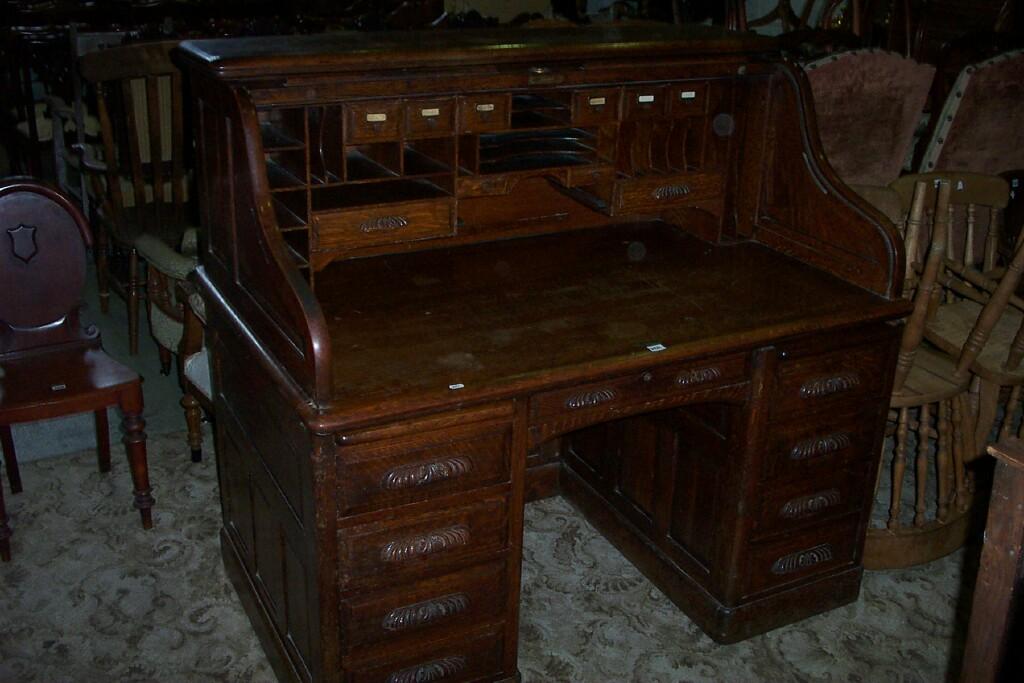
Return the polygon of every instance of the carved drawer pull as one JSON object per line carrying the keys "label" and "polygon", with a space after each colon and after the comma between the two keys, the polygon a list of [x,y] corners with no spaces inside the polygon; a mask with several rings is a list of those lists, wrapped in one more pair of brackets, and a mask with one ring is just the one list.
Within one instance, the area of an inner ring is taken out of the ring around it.
{"label": "carved drawer pull", "polygon": [[709,367],[685,371],[679,374],[676,379],[677,386],[688,386],[705,383],[719,379],[722,374],[720,369],[716,367]]}
{"label": "carved drawer pull", "polygon": [[843,431],[800,442],[793,446],[789,454],[790,460],[803,460],[826,455],[839,451],[850,446],[852,442],[851,436]]}
{"label": "carved drawer pull", "polygon": [[833,559],[833,550],[831,544],[825,543],[809,549],[792,553],[778,558],[772,565],[770,571],[776,575],[785,575],[829,561]]}
{"label": "carved drawer pull", "polygon": [[605,388],[572,395],[565,402],[565,406],[570,409],[578,409],[591,407],[617,399],[617,394],[612,388]]}
{"label": "carved drawer pull", "polygon": [[430,683],[448,678],[461,672],[466,668],[467,662],[464,656],[449,656],[395,672],[389,675],[386,683]]}
{"label": "carved drawer pull", "polygon": [[655,199],[661,200],[677,198],[685,196],[690,193],[691,189],[687,184],[679,184],[677,185],[669,185],[659,187],[653,190],[652,195]]}
{"label": "carved drawer pull", "polygon": [[432,462],[401,466],[390,470],[382,477],[381,484],[383,489],[394,490],[426,486],[430,484],[463,476],[472,470],[472,461],[466,457],[458,456]]}
{"label": "carved drawer pull", "polygon": [[470,531],[466,526],[460,525],[450,527],[403,539],[392,541],[383,546],[380,555],[382,562],[401,562],[467,545],[470,540]]}
{"label": "carved drawer pull", "polygon": [[469,597],[463,593],[455,593],[429,600],[396,608],[390,611],[382,620],[382,627],[388,631],[399,631],[431,623],[435,621],[451,617],[467,610],[469,606]]}
{"label": "carved drawer pull", "polygon": [[408,226],[409,222],[407,218],[403,216],[382,216],[369,219],[359,225],[361,232],[366,233],[389,231],[399,229]]}
{"label": "carved drawer pull", "polygon": [[795,498],[788,501],[782,506],[779,512],[779,516],[785,519],[797,519],[815,514],[830,507],[838,505],[841,501],[840,491],[834,488],[804,496]]}
{"label": "carved drawer pull", "polygon": [[802,385],[799,392],[802,398],[818,398],[850,390],[860,385],[860,377],[855,373],[851,372],[829,377],[817,378],[809,380]]}

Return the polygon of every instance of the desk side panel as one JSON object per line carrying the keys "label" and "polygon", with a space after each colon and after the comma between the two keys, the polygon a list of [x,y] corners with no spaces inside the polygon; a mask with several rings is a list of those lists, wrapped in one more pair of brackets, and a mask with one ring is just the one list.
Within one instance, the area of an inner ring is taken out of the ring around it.
{"label": "desk side panel", "polygon": [[818,268],[832,272],[845,280],[892,300],[900,295],[904,259],[902,242],[891,222],[842,182],[827,161],[820,142],[806,78],[791,65],[781,64],[771,77],[751,79],[747,96],[751,105],[767,108],[765,126],[758,126],[756,114],[747,130],[744,153],[750,162],[743,165],[743,195],[739,205],[747,211],[755,211],[752,235],[755,240]]}
{"label": "desk side panel", "polygon": [[193,72],[193,78],[200,203],[204,247],[201,260],[211,282],[236,311],[267,354],[273,357],[308,396],[315,400],[330,396],[329,340],[318,304],[289,254],[277,228],[277,220],[271,207],[256,114],[248,94],[212,79],[202,72]]}

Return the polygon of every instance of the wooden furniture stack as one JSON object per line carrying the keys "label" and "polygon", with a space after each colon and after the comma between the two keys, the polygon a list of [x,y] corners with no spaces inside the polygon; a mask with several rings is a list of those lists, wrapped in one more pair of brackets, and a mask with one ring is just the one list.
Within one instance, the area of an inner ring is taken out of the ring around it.
{"label": "wooden furniture stack", "polygon": [[206,302],[226,564],[282,681],[515,681],[524,501],[544,495],[564,494],[711,637],[729,643],[854,600],[859,592],[862,550],[888,406],[903,300],[902,244],[889,222],[845,187],[823,159],[803,76],[778,59],[772,41],[709,28],[641,27],[585,30],[337,35],[183,43],[179,59],[191,76],[199,157],[201,213],[207,239],[194,279]]}

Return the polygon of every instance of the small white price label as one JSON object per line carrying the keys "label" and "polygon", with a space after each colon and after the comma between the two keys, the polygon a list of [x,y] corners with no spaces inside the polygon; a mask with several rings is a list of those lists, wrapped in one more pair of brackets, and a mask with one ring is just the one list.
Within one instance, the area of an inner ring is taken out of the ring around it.
{"label": "small white price label", "polygon": [[660,352],[666,350],[667,348],[666,346],[660,343],[651,344],[646,346],[646,349],[651,352]]}

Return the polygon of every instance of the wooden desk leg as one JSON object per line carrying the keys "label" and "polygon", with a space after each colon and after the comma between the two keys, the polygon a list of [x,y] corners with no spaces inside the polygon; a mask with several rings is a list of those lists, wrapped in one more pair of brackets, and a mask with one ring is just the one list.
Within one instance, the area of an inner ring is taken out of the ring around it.
{"label": "wooden desk leg", "polygon": [[94,412],[95,421],[97,448],[97,458],[99,471],[105,473],[110,471],[111,467],[111,463],[109,433],[109,429],[107,413],[107,407]]}
{"label": "wooden desk leg", "polygon": [[[1014,605],[1024,601],[1020,592],[1024,584],[1024,482],[1024,442],[1011,438],[990,447],[989,451],[997,460],[983,547],[973,602],[960,681],[998,681],[1009,673],[1002,670],[1008,657],[1013,656],[1010,630],[1014,627]],[[1024,627],[1017,623],[1017,630]]]}
{"label": "wooden desk leg", "polygon": [[140,512],[143,526],[146,530],[152,528],[152,507],[154,503],[149,482],[146,449],[146,435],[144,431],[145,421],[142,417],[142,402],[141,387],[137,384],[134,390],[122,396],[121,407],[124,414],[122,425],[124,432],[123,441],[131,470],[134,490],[134,505]]}
{"label": "wooden desk leg", "polygon": [[9,425],[0,426],[0,445],[2,445],[2,450],[5,467],[6,467],[12,493],[18,493],[22,492],[22,483],[20,477],[20,472],[17,463],[13,439],[11,429]]}

